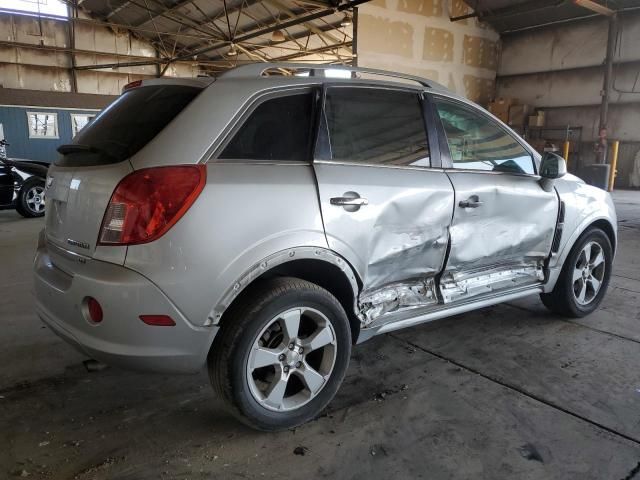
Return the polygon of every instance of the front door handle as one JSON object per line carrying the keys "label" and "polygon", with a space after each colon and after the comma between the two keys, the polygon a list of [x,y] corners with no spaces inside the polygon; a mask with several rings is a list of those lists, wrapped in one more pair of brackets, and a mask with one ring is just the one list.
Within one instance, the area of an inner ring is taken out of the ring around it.
{"label": "front door handle", "polygon": [[368,201],[366,198],[362,198],[357,192],[349,191],[344,193],[342,197],[334,197],[330,198],[330,204],[343,207],[346,211],[350,212],[354,212],[360,209],[361,206],[368,205]]}
{"label": "front door handle", "polygon": [[459,207],[464,208],[476,208],[482,205],[484,203],[479,199],[478,195],[471,195],[467,200],[463,200],[458,203]]}

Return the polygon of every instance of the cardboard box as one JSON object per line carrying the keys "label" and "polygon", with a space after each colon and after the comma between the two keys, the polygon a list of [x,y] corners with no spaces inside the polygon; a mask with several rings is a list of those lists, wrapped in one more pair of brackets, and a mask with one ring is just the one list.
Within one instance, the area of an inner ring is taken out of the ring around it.
{"label": "cardboard box", "polygon": [[544,127],[545,123],[545,115],[544,111],[538,111],[536,115],[529,116],[529,120],[528,123],[530,127]]}
{"label": "cardboard box", "polygon": [[522,104],[520,105],[512,105],[509,110],[508,120],[508,124],[512,126],[524,126],[527,122],[531,108],[528,104]]}
{"label": "cardboard box", "polygon": [[489,103],[488,108],[489,112],[502,119],[501,115],[505,116],[507,120],[503,120],[508,122],[508,117],[510,106],[518,102],[516,100],[508,97],[500,97],[494,101]]}
{"label": "cardboard box", "polygon": [[508,112],[495,112],[497,113],[492,112],[495,116],[503,122],[506,123],[508,122],[509,118]]}

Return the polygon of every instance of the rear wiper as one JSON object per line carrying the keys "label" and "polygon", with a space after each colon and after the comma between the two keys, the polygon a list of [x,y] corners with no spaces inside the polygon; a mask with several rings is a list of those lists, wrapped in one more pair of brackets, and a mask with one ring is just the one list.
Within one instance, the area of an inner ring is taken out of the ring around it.
{"label": "rear wiper", "polygon": [[57,150],[60,153],[64,155],[65,154],[82,152],[99,153],[100,150],[95,147],[87,145],[79,144],[63,144],[58,147]]}

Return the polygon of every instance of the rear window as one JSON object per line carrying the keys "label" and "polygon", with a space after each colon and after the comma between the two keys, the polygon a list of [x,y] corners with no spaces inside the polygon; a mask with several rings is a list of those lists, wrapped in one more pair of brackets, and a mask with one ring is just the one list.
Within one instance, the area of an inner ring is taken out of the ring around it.
{"label": "rear window", "polygon": [[72,144],[60,147],[61,156],[55,164],[61,166],[78,166],[101,165],[120,162],[132,156],[148,143],[180,112],[200,93],[201,88],[179,85],[159,85],[138,88],[127,91],[103,111],[74,138]]}

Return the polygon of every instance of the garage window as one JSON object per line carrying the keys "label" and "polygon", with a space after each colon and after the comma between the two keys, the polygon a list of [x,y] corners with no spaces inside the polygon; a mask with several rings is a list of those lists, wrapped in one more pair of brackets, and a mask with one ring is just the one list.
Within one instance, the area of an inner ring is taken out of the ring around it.
{"label": "garage window", "polygon": [[55,139],[59,138],[58,131],[58,124],[57,113],[49,112],[27,112],[27,117],[29,133],[29,138],[40,139]]}
{"label": "garage window", "polygon": [[312,123],[313,93],[309,92],[301,94],[292,94],[267,100],[257,106],[238,130],[219,156],[220,159],[269,160],[290,161],[304,161],[309,160],[311,143],[313,137],[311,129]]}
{"label": "garage window", "polygon": [[328,91],[325,104],[325,113],[331,149],[331,159],[341,161],[385,165],[430,167],[429,148],[420,98],[416,92],[370,88],[335,87]]}
{"label": "garage window", "polygon": [[91,114],[71,114],[72,137],[74,137],[96,116]]}

